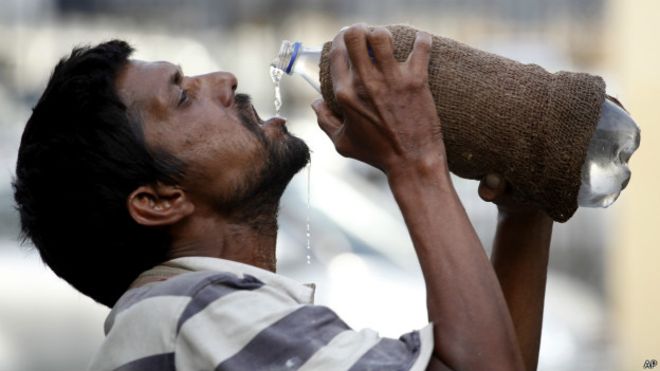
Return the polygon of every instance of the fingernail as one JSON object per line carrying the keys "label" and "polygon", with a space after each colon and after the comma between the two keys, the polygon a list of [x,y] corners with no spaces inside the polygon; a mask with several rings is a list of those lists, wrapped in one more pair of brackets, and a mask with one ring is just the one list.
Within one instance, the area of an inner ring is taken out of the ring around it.
{"label": "fingernail", "polygon": [[496,189],[500,186],[501,182],[501,177],[495,174],[490,174],[486,176],[485,182],[486,184],[489,188]]}
{"label": "fingernail", "polygon": [[312,101],[312,104],[318,106],[319,106],[324,103],[324,101],[323,97],[318,97]]}

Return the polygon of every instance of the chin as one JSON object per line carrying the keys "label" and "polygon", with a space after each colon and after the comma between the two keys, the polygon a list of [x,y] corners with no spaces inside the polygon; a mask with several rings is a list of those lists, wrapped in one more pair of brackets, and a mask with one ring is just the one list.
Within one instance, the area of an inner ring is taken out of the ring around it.
{"label": "chin", "polygon": [[267,194],[272,197],[278,198],[295,174],[297,173],[309,163],[310,159],[310,149],[302,139],[282,130],[279,134],[269,135],[265,135],[263,141],[266,151],[266,160],[259,175],[254,181],[254,187],[258,192]]}
{"label": "chin", "polygon": [[268,158],[260,176],[260,188],[273,199],[279,199],[284,190],[295,174],[297,173],[309,163],[310,159],[310,152],[308,147],[302,139],[287,133],[274,140],[269,140],[267,146]]}
{"label": "chin", "polygon": [[310,151],[308,146],[303,140],[298,137],[291,134],[287,131],[285,134],[286,139],[285,142],[288,149],[287,149],[290,153],[290,159],[292,162],[297,163],[299,168],[306,166],[310,160]]}

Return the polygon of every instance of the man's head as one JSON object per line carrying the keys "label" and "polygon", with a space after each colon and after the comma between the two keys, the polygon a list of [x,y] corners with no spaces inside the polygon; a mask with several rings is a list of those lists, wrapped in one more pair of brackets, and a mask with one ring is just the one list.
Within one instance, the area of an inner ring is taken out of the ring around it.
{"label": "man's head", "polygon": [[33,241],[45,262],[58,274],[82,292],[107,305],[112,305],[139,273],[167,259],[173,238],[171,230],[195,213],[211,213],[259,228],[267,220],[274,220],[279,198],[292,176],[309,161],[309,151],[302,141],[288,134],[282,120],[274,119],[264,123],[257,116],[246,95],[235,94],[237,82],[233,75],[223,72],[187,78],[176,65],[163,62],[148,63],[128,59],[133,49],[123,41],[112,41],[93,48],[78,48],[58,64],[24,131],[19,151],[14,188],[24,236]]}

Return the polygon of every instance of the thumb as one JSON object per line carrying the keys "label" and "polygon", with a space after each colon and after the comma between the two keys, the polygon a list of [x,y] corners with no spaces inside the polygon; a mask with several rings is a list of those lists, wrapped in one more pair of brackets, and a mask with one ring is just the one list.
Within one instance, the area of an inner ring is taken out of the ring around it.
{"label": "thumb", "polygon": [[488,174],[481,180],[479,186],[478,191],[479,195],[484,201],[491,202],[495,202],[505,193],[506,189],[506,182],[502,176],[498,174]]}
{"label": "thumb", "polygon": [[334,114],[330,109],[323,99],[319,98],[312,103],[311,107],[315,112],[317,116],[317,121],[321,129],[332,139],[337,131],[343,126],[341,119]]}

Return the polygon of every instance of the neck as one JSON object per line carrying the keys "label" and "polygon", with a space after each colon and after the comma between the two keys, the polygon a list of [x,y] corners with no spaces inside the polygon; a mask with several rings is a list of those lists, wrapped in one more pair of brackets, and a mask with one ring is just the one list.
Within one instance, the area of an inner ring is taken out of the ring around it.
{"label": "neck", "polygon": [[206,256],[226,259],[252,265],[275,273],[276,267],[275,253],[277,230],[276,212],[246,221],[242,218],[219,215],[212,213],[201,214],[196,213],[172,228],[171,234],[173,239],[170,251],[169,258],[174,258],[188,256]]}

